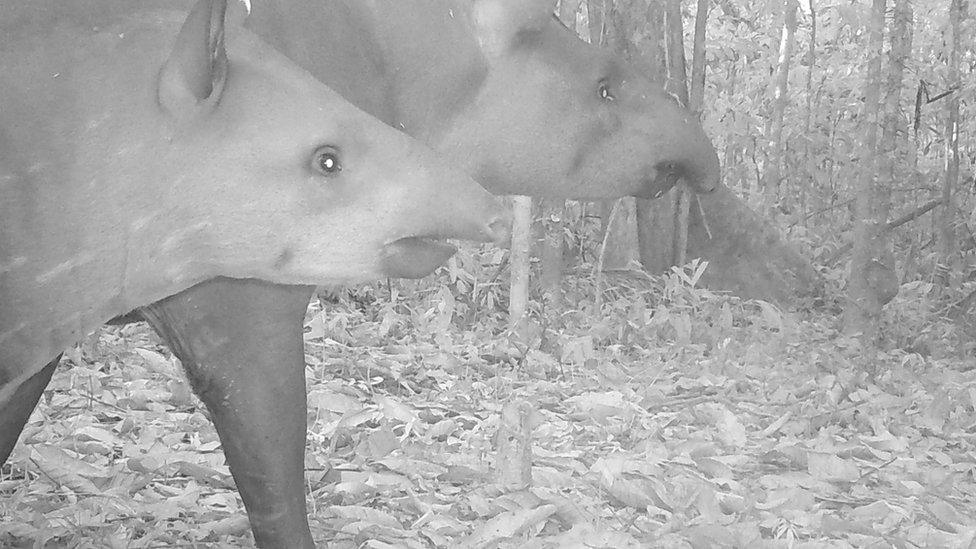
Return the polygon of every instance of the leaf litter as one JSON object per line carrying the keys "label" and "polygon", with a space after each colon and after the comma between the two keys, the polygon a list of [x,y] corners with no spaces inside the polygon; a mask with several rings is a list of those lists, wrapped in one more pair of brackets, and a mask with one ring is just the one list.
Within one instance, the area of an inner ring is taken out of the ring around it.
{"label": "leaf litter", "polygon": [[[976,369],[972,357],[951,352],[924,355],[900,349],[866,350],[838,333],[838,318],[827,310],[787,313],[766,302],[744,301],[693,287],[689,276],[654,279],[639,276],[605,281],[600,300],[593,295],[602,284],[586,274],[564,281],[566,307],[556,313],[537,300],[527,328],[516,334],[506,328],[499,285],[476,286],[456,264],[431,279],[321,294],[310,307],[306,325],[308,395],[307,494],[313,536],[332,547],[479,548],[712,547],[974,547],[976,531]],[[16,547],[253,547],[247,521],[207,413],[192,394],[171,354],[145,325],[105,328],[68,353],[0,477],[0,545]],[[523,460],[532,482],[517,488],[499,482],[498,436],[505,406],[524,402],[523,427],[532,434]]]}

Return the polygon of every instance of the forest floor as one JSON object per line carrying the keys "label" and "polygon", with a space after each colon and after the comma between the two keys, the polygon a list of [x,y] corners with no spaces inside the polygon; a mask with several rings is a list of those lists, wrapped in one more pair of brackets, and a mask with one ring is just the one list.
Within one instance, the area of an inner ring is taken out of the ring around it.
{"label": "forest floor", "polygon": [[[571,278],[564,283],[566,307],[556,316],[538,308],[519,337],[506,330],[497,285],[472,286],[454,272],[429,280],[389,286],[380,283],[329,299],[313,300],[306,325],[308,396],[307,492],[313,533],[324,547],[473,547],[537,548],[716,547],[976,547],[976,365],[972,345],[957,328],[925,311],[924,285],[906,285],[885,312],[886,349],[869,351],[838,333],[838,316],[825,309],[788,314],[764,302],[742,300],[692,288],[681,275],[660,280]],[[144,324],[104,329],[68,353],[0,478],[0,547],[253,547],[244,512],[207,413],[191,393],[176,360]],[[533,423],[531,486],[508,491],[494,481],[495,436],[504,404],[526,401]]]}

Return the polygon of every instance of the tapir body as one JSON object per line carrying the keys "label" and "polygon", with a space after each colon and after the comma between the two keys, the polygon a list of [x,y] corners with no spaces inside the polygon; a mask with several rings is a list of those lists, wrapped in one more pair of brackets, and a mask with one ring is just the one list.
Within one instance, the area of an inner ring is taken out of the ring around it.
{"label": "tapir body", "polygon": [[[433,146],[494,193],[574,198],[657,197],[682,178],[699,191],[711,191],[719,179],[717,155],[694,117],[660,89],[604,50],[582,42],[553,17],[551,0],[255,0],[246,25],[290,58],[365,111]],[[243,497],[259,547],[314,547],[305,512],[303,462],[306,412],[302,320],[312,288],[219,278],[142,309],[142,313],[168,341],[182,361],[199,396],[209,406],[234,477]],[[33,387],[39,394],[47,380],[42,379]]]}
{"label": "tapir body", "polygon": [[200,0],[190,13],[153,11],[135,2],[36,0],[0,6],[0,448],[0,461],[6,459],[60,352],[107,320],[217,276],[252,278],[281,283],[323,284],[429,272],[454,252],[441,238],[493,239],[505,216],[493,197],[461,172],[449,168],[424,146],[359,110],[243,28],[224,28],[224,1]]}

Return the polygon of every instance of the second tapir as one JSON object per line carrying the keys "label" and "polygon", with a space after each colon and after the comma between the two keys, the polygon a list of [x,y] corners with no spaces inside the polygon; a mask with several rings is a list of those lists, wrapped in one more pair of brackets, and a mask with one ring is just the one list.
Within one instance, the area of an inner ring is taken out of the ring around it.
{"label": "second tapir", "polygon": [[[248,25],[269,42],[364,110],[434,146],[495,193],[575,198],[656,197],[682,178],[700,191],[710,191],[718,181],[718,158],[694,117],[651,83],[607,51],[580,42],[552,16],[552,0],[255,0]],[[257,543],[263,547],[313,547],[305,513],[303,462],[305,429],[304,357],[301,324],[312,288],[273,286],[254,281],[216,279],[142,310],[175,349],[200,396],[210,409],[236,481],[244,499]]]}
{"label": "second tapir", "polygon": [[190,12],[153,11],[144,4],[106,0],[36,1],[0,5],[0,463],[5,461],[63,350],[106,320],[219,275],[256,278],[282,283],[330,283],[429,272],[454,252],[442,238],[493,239],[506,232],[503,210],[491,195],[462,173],[448,168],[425,147],[356,108],[246,30],[228,28],[225,41],[224,0],[200,0]]}

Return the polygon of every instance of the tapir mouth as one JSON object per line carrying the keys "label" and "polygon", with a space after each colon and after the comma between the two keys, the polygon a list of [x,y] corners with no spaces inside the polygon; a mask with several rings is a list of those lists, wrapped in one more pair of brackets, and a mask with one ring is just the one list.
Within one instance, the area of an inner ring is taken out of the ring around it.
{"label": "tapir mouth", "polygon": [[712,154],[714,162],[703,167],[687,161],[669,161],[661,162],[655,165],[656,175],[650,188],[651,194],[656,194],[655,198],[659,197],[670,190],[680,181],[686,183],[691,190],[698,194],[708,194],[714,192],[719,183],[720,175],[718,168],[718,157]]}
{"label": "tapir mouth", "polygon": [[673,188],[681,179],[681,175],[673,171],[657,170],[655,175],[649,175],[644,178],[639,188],[639,192],[634,194],[637,198],[650,199],[658,199]]}
{"label": "tapir mouth", "polygon": [[455,246],[444,241],[441,237],[430,235],[426,236],[416,236],[401,238],[385,245],[381,253],[381,270],[386,276],[398,278],[421,278],[430,274],[439,266],[448,260],[458,250]]}
{"label": "tapir mouth", "polygon": [[654,175],[648,175],[644,181],[639,198],[658,199],[682,181],[689,185],[691,189],[700,194],[706,194],[714,191],[716,184],[709,176],[699,174],[680,162],[669,161],[657,163],[654,168]]}
{"label": "tapir mouth", "polygon": [[650,186],[652,190],[650,198],[653,199],[658,199],[677,185],[682,176],[678,173],[673,171],[660,172],[654,180],[653,184]]}

